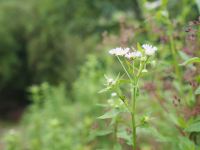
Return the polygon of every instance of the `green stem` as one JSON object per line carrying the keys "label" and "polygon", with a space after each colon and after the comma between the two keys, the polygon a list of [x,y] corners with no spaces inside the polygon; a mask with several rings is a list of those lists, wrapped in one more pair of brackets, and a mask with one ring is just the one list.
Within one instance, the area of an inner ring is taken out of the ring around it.
{"label": "green stem", "polygon": [[170,45],[170,49],[172,54],[173,62],[174,67],[176,76],[180,84],[181,83],[182,83],[181,71],[178,64],[179,64],[177,55],[177,51],[175,47],[175,44],[173,34],[174,28],[172,23],[170,19],[168,18],[167,22],[168,22],[169,33],[168,33]]}
{"label": "green stem", "polygon": [[[145,62],[141,62],[140,65],[138,72],[136,76],[134,76],[134,80],[133,80],[125,67],[123,63],[117,55],[117,57],[124,70],[131,82],[131,90],[132,106],[132,110],[130,111],[132,120],[132,134],[133,150],[136,150],[137,146],[136,139],[137,138],[136,134],[137,130],[135,129],[137,129],[136,122],[136,102],[137,94],[138,84],[139,78],[141,74],[142,70],[148,59],[147,57],[147,60]],[[133,71],[134,69],[134,62],[133,64]],[[126,104],[127,108],[130,108],[127,106]]]}
{"label": "green stem", "polygon": [[147,60],[143,63],[140,64],[139,70],[136,77],[134,78],[134,82],[132,82],[132,103],[133,101],[132,106],[132,110],[131,114],[132,118],[132,129],[133,145],[133,150],[136,150],[137,146],[136,140],[137,136],[136,137],[137,128],[135,116],[136,116],[136,102],[137,96],[138,82],[142,71],[145,65],[148,60],[148,57]]}
{"label": "green stem", "polygon": [[133,101],[132,106],[132,110],[131,114],[132,118],[132,131],[133,145],[133,150],[136,150],[136,125],[135,114],[136,110],[135,112],[136,104],[136,96],[137,88],[135,83],[133,83],[132,86],[132,103]]}
{"label": "green stem", "polygon": [[172,35],[169,36],[170,40],[170,47],[173,59],[173,62],[174,66],[176,75],[179,80],[180,78],[180,73],[178,65],[179,64],[177,60],[177,54],[175,53],[177,53],[175,49],[174,42]]}
{"label": "green stem", "polygon": [[172,35],[172,34],[169,35],[170,41],[170,47],[173,59],[173,63],[175,71],[176,77],[178,81],[178,82],[180,85],[180,89],[179,93],[180,91],[180,96],[183,96],[184,94],[183,92],[182,79],[181,71],[178,65],[179,64],[177,56],[177,51],[175,47],[174,39]]}

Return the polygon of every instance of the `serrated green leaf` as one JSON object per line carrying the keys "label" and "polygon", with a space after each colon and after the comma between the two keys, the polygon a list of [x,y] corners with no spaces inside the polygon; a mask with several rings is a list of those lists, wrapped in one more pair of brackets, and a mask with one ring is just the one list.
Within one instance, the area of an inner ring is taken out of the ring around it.
{"label": "serrated green leaf", "polygon": [[196,122],[195,122],[187,127],[185,130],[185,131],[190,132],[200,132],[200,121]]}
{"label": "serrated green leaf", "polygon": [[108,112],[107,112],[103,115],[97,118],[100,119],[107,119],[115,117],[119,114],[119,110],[118,112],[115,108],[114,110],[112,110]]}
{"label": "serrated green leaf", "polygon": [[180,64],[181,65],[186,65],[194,63],[200,63],[200,58],[198,57],[194,57],[192,58],[191,58],[185,61],[184,63]]}

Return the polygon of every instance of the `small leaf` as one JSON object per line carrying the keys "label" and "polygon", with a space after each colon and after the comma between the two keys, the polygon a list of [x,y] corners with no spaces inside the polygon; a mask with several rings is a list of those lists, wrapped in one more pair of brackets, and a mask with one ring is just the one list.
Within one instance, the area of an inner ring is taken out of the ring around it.
{"label": "small leaf", "polygon": [[142,52],[143,50],[143,49],[140,44],[141,43],[137,43],[137,47],[138,51]]}
{"label": "small leaf", "polygon": [[198,57],[194,57],[189,59],[188,60],[181,64],[179,65],[186,65],[194,63],[200,63],[200,58]]}
{"label": "small leaf", "polygon": [[195,122],[187,127],[185,130],[185,131],[190,132],[200,132],[200,121],[196,122]]}
{"label": "small leaf", "polygon": [[126,84],[130,83],[130,81],[125,79],[120,79],[119,82],[119,84],[128,83]]}
{"label": "small leaf", "polygon": [[96,132],[96,136],[104,136],[112,133],[113,131],[110,129],[106,129],[108,130],[103,130]]}
{"label": "small leaf", "polygon": [[199,95],[200,93],[200,85],[195,91],[195,95]]}
{"label": "small leaf", "polygon": [[125,101],[126,97],[123,95],[119,95],[119,98],[123,101]]}
{"label": "small leaf", "polygon": [[114,110],[112,110],[108,112],[107,112],[103,115],[97,118],[100,119],[107,119],[115,117],[119,114],[119,110],[118,112],[115,108]]}

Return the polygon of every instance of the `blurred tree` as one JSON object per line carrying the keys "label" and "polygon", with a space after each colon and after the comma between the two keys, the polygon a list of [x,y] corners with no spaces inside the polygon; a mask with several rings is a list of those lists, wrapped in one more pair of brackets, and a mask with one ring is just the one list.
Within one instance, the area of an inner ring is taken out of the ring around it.
{"label": "blurred tree", "polygon": [[[101,39],[100,34],[106,30],[112,30],[112,32],[117,32],[119,27],[119,21],[121,14],[129,16],[132,20],[136,20],[140,21],[144,19],[143,12],[143,7],[140,6],[146,1],[131,0],[124,0],[123,2],[120,0],[81,0],[77,1],[71,0],[61,0],[57,1],[53,0],[41,0],[37,1],[33,0],[23,0],[19,1],[15,0],[0,0],[0,100],[3,101],[10,99],[26,99],[25,92],[28,86],[32,84],[36,84],[47,81],[53,84],[57,84],[64,81],[71,91],[71,86],[74,80],[78,77],[80,65],[85,59],[86,54],[90,52],[94,52],[97,42]],[[183,6],[172,3],[171,7],[172,0],[169,0],[169,9],[175,8],[173,6],[179,7],[179,9],[173,9],[172,14],[176,14],[176,11],[181,10]],[[18,96],[13,96],[9,93],[17,93]],[[189,0],[184,0],[184,4],[188,4]],[[197,15],[194,10],[194,15]]]}

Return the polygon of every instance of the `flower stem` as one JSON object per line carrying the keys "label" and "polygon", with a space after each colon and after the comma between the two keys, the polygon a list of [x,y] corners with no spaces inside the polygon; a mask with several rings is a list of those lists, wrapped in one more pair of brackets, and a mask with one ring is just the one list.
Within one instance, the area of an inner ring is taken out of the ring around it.
{"label": "flower stem", "polygon": [[[137,141],[137,134],[136,136],[137,129],[136,120],[135,115],[136,117],[136,105],[137,95],[138,83],[142,70],[144,67],[148,59],[143,63],[145,64],[141,63],[140,62],[139,72],[138,70],[137,76],[134,77],[134,82],[132,82],[131,86],[132,84],[132,110],[131,114],[132,118],[132,129],[133,145],[133,150],[136,150],[137,146],[136,139]],[[133,63],[133,67],[134,69],[134,65]]]}
{"label": "flower stem", "polygon": [[[135,75],[133,80],[130,75],[124,65],[120,58],[117,56],[118,59],[124,70],[131,82],[131,92],[132,106],[132,110],[129,110],[131,114],[132,122],[132,138],[133,146],[133,150],[136,150],[137,146],[136,139],[137,138],[136,133],[137,129],[136,122],[136,100],[137,96],[138,82],[140,76],[143,68],[146,63],[148,59],[147,57],[147,59],[144,63],[140,63],[140,66],[138,72],[136,76]],[[134,69],[134,62],[133,64],[133,71]],[[126,104],[127,108],[130,108],[127,106]]]}
{"label": "flower stem", "polygon": [[132,103],[133,101],[132,106],[132,110],[131,114],[132,118],[132,131],[133,145],[133,150],[136,150],[136,127],[135,114],[136,110],[135,112],[136,104],[136,96],[137,88],[135,83],[133,83],[132,86]]}
{"label": "flower stem", "polygon": [[[141,65],[140,63],[140,68],[138,72],[138,75],[133,77],[135,78],[134,79],[131,83],[132,88],[130,89],[132,89],[131,94],[132,92],[132,110],[131,114],[132,120],[132,134],[133,150],[136,150],[137,145],[136,144],[136,136],[137,138],[136,133],[136,127],[137,129],[136,124],[136,117],[135,119],[136,113],[136,101],[137,95],[138,81],[142,66]],[[134,62],[133,64],[133,71],[134,69]]]}

